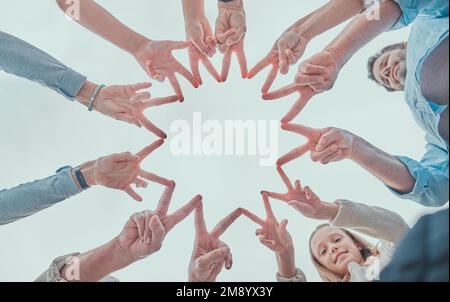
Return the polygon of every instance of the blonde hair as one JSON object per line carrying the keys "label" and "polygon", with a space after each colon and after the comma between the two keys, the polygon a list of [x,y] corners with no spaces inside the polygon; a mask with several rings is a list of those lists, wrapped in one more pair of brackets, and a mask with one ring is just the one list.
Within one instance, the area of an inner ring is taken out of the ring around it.
{"label": "blonde hair", "polygon": [[[314,235],[321,229],[325,227],[334,227],[329,224],[322,224],[317,227],[310,237],[309,242],[310,255],[313,263],[319,274],[322,280],[326,282],[349,282],[351,277],[349,273],[342,277],[323,266],[319,261],[315,258],[311,248],[311,241]],[[379,252],[375,245],[371,244],[366,240],[355,234],[345,229],[339,228],[335,228],[340,230],[350,237],[356,245],[363,247],[361,253],[366,261],[367,256],[363,252],[364,250],[369,251],[371,255],[376,256],[380,253]]]}

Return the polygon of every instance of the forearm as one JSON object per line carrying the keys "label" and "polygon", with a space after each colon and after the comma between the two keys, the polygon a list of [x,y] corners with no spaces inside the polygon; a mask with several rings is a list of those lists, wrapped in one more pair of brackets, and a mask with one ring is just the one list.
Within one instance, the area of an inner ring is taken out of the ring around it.
{"label": "forearm", "polygon": [[350,18],[360,13],[364,10],[364,6],[360,0],[334,0],[329,2],[317,10],[296,22],[292,28],[305,35],[310,39],[311,39],[323,33],[344,22]]}
{"label": "forearm", "polygon": [[416,179],[411,174],[408,169],[398,158],[383,151],[375,147],[366,141],[359,137],[355,137],[354,148],[354,155],[352,156],[352,160],[366,170],[382,181],[385,185],[402,194],[406,194],[412,192],[416,183]]}
{"label": "forearm", "polygon": [[0,32],[0,68],[6,72],[38,83],[55,91],[63,95],[67,98],[73,100],[78,93],[86,81],[86,77],[74,71],[43,51],[24,41],[8,34]]}
{"label": "forearm", "polygon": [[[75,261],[71,261],[72,265],[64,267],[61,271],[61,277],[67,281],[86,282],[97,282],[114,272],[124,268],[131,264],[133,262],[130,257],[123,252],[117,243],[117,238],[116,238],[102,246],[85,253],[81,254],[75,258]],[[74,278],[73,272],[76,272],[78,278]]]}
{"label": "forearm", "polygon": [[333,54],[338,63],[339,69],[360,49],[382,33],[390,29],[397,21],[401,17],[402,12],[397,4],[393,1],[384,1],[380,6],[379,15],[379,19],[369,18],[365,13],[357,17],[345,28],[341,34],[326,47],[326,50],[330,50]]}
{"label": "forearm", "polygon": [[[149,40],[147,38],[132,30],[118,20],[105,9],[92,0],[83,0],[80,4],[80,9],[79,20],[74,20],[84,27],[107,40],[127,52],[134,55],[139,47]],[[58,4],[63,11],[67,11],[71,4],[66,4],[66,0],[57,0]]]}
{"label": "forearm", "polygon": [[34,214],[64,200],[81,192],[79,187],[73,177],[70,169],[64,169],[53,176],[30,183],[24,184],[14,188],[0,191],[0,225],[11,223]]}
{"label": "forearm", "polygon": [[182,1],[184,17],[186,21],[195,18],[199,16],[201,17],[205,17],[205,15],[204,0],[184,0]]}
{"label": "forearm", "polygon": [[276,256],[278,267],[278,273],[281,277],[286,278],[293,278],[296,274],[295,252],[294,248],[293,246],[288,248],[285,252],[278,254],[276,254]]}

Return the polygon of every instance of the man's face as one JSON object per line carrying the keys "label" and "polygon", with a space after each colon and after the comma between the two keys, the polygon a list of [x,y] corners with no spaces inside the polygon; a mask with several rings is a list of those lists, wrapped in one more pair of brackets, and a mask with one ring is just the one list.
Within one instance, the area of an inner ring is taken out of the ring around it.
{"label": "man's face", "polygon": [[386,87],[395,91],[403,91],[405,83],[407,71],[406,64],[406,49],[398,49],[396,50],[388,51],[381,55],[375,62],[373,66],[373,73],[376,81]]}

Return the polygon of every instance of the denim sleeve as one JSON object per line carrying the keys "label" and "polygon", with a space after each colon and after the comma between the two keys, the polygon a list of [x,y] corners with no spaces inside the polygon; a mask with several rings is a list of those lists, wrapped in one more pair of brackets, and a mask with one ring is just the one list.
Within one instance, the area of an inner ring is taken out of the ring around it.
{"label": "denim sleeve", "polygon": [[36,181],[18,186],[14,188],[0,191],[0,225],[8,224],[32,215],[51,206],[77,194],[81,192],[71,175],[71,168],[67,167],[60,170],[54,175],[45,179]]}
{"label": "denim sleeve", "polygon": [[409,25],[420,15],[438,18],[443,17],[448,17],[449,11],[449,4],[448,0],[394,0],[399,6],[402,11],[402,15],[395,25],[392,28],[392,30],[400,29]]}
{"label": "denim sleeve", "polygon": [[79,92],[86,81],[86,77],[69,68],[48,54],[20,39],[0,31],[0,69],[8,73],[36,82],[61,94],[72,101]]}
{"label": "denim sleeve", "polygon": [[427,136],[428,143],[426,147],[426,153],[420,161],[416,161],[407,157],[398,156],[398,159],[403,162],[410,172],[412,176],[417,180],[413,191],[407,194],[401,194],[394,190],[390,189],[394,194],[403,199],[409,199],[424,206],[431,207],[439,207],[445,205],[449,199],[449,169],[449,155],[447,151],[439,147],[435,144],[430,136]]}

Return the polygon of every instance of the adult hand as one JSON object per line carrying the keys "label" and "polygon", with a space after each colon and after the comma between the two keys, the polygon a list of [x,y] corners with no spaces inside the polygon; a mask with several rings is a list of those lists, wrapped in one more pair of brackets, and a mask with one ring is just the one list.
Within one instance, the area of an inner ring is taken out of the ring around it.
{"label": "adult hand", "polygon": [[337,79],[338,75],[340,71],[337,60],[336,60],[332,50],[325,50],[304,61],[299,67],[298,73],[295,78],[295,83],[301,85],[308,85],[317,93],[323,92],[332,89]]}
{"label": "adult hand", "polygon": [[186,36],[188,41],[192,43],[189,47],[189,54],[191,70],[198,85],[202,85],[202,80],[199,69],[199,64],[201,61],[209,73],[219,82],[221,82],[221,77],[207,57],[211,57],[215,54],[217,46],[217,42],[208,20],[205,15],[204,8],[204,0],[183,0],[183,5],[185,21]]}
{"label": "adult hand", "polygon": [[282,118],[281,123],[289,123],[294,120],[307,104],[310,100],[316,93],[311,87],[307,85],[293,84],[286,86],[275,91],[263,94],[263,100],[276,100],[294,93],[299,92],[300,96],[294,104],[288,113]]}
{"label": "adult hand", "polygon": [[171,181],[151,173],[145,171],[140,168],[141,162],[150,154],[164,143],[162,139],[153,143],[134,155],[128,152],[102,157],[95,161],[89,162],[81,166],[81,170],[85,177],[89,185],[101,185],[110,188],[124,191],[137,201],[143,201],[142,197],[135,192],[131,185],[134,184],[138,187],[146,188],[148,184],[147,181],[158,183],[165,186],[171,186]]}
{"label": "adult hand", "polygon": [[242,209],[237,209],[216,225],[212,232],[208,232],[203,214],[203,205],[199,204],[195,211],[195,229],[196,233],[194,246],[191,261],[189,267],[189,282],[215,282],[217,277],[225,266],[226,270],[230,270],[232,266],[232,257],[229,246],[222,242],[219,238],[226,230],[242,213]]}
{"label": "adult hand", "polygon": [[276,165],[281,166],[300,157],[306,153],[311,151],[311,159],[315,162],[319,162],[323,164],[327,164],[331,162],[335,162],[354,157],[357,149],[354,147],[355,138],[354,134],[344,130],[336,128],[313,129],[302,125],[292,124],[283,124],[282,129],[302,135],[308,139],[307,143],[293,150],[279,159]]}
{"label": "adult hand", "polygon": [[299,179],[293,184],[280,166],[277,169],[282,180],[288,189],[287,193],[278,193],[265,191],[261,192],[269,197],[286,202],[292,207],[306,217],[321,220],[333,220],[336,215],[340,205],[323,202],[308,186],[302,187]]}
{"label": "adult hand", "polygon": [[219,2],[219,13],[216,22],[216,39],[218,43],[220,52],[224,53],[223,64],[221,76],[221,79],[224,83],[228,77],[231,64],[231,58],[233,53],[235,53],[240,67],[242,78],[246,78],[248,72],[247,61],[244,48],[244,40],[247,29],[246,24],[246,17],[243,5],[243,0],[234,0],[229,2]]}
{"label": "adult hand", "polygon": [[155,211],[146,211],[134,214],[130,217],[117,241],[118,245],[125,255],[134,261],[144,258],[160,250],[164,239],[171,229],[186,218],[195,209],[202,199],[200,195],[195,197],[183,207],[169,215],[168,211],[175,187],[175,182],[172,181],[163,194]]}
{"label": "adult hand", "polygon": [[279,72],[286,75],[289,71],[289,66],[296,64],[299,59],[303,56],[306,47],[310,39],[303,33],[294,28],[290,28],[285,32],[282,35],[275,43],[269,54],[256,64],[256,66],[252,68],[248,74],[248,78],[251,79],[271,64],[272,68],[262,89],[262,93],[265,94],[269,91]]}
{"label": "adult hand", "polygon": [[141,45],[134,55],[136,59],[142,67],[152,79],[162,82],[167,78],[181,101],[184,101],[183,93],[180,84],[175,75],[177,73],[183,76],[191,83],[193,87],[198,88],[198,84],[193,75],[181,64],[176,60],[172,54],[173,51],[179,49],[187,49],[191,44],[191,42],[177,41],[156,41],[148,40]]}

